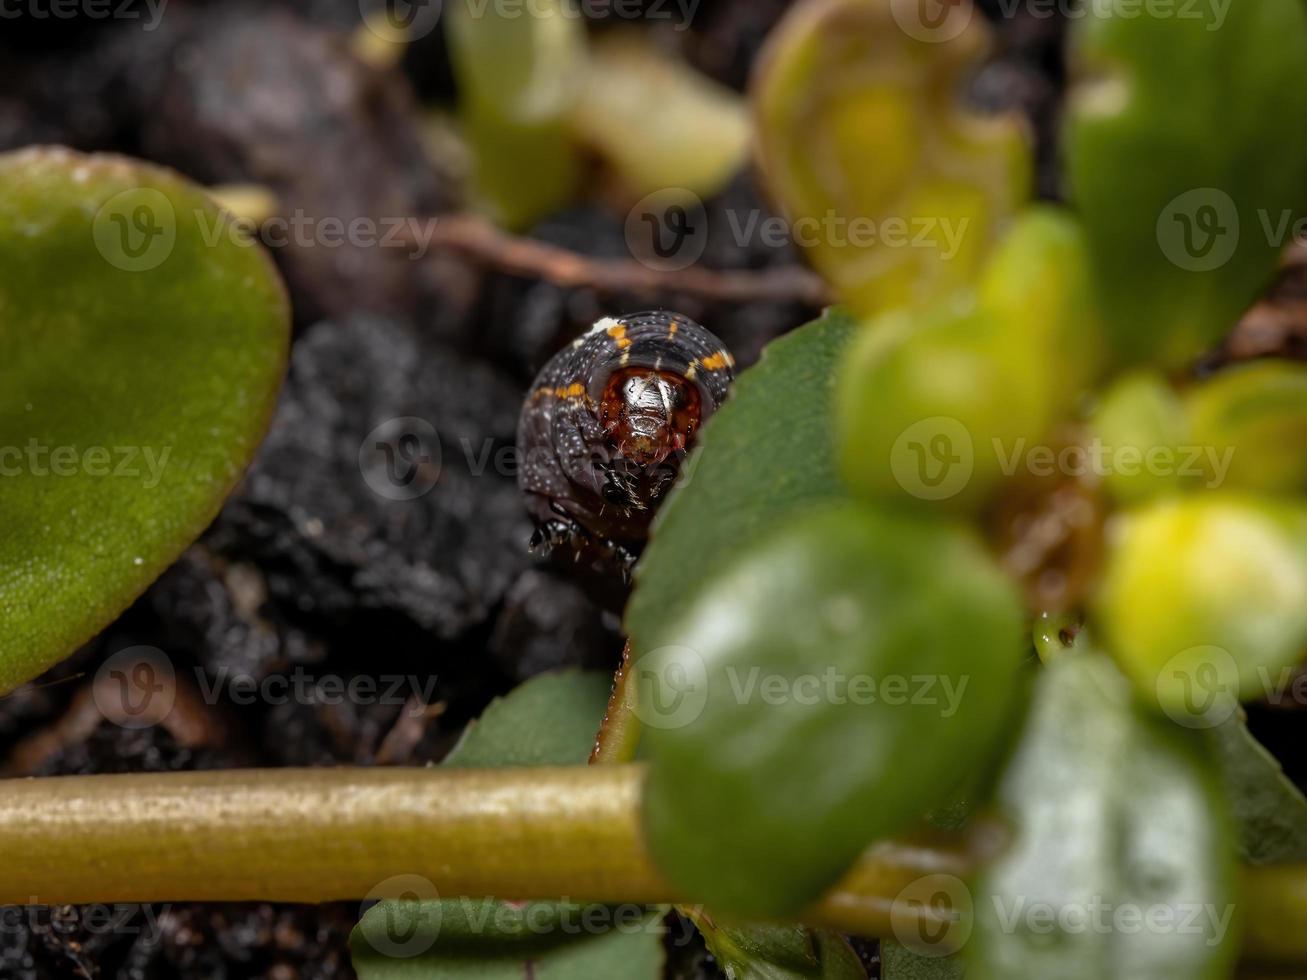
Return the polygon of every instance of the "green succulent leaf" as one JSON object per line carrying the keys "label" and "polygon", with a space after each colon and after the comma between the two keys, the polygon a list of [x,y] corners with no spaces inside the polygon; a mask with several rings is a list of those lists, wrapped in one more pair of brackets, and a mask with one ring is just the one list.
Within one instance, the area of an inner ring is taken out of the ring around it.
{"label": "green succulent leaf", "polygon": [[[524,980],[612,980],[615,976],[637,980],[661,980],[663,974],[662,909],[637,915],[633,907],[620,908],[617,913],[631,913],[611,928],[577,933],[577,924],[598,919],[601,907],[544,902],[513,905],[478,898],[429,902],[382,902],[368,911],[350,936],[353,963],[360,980]],[[425,948],[424,952],[404,957],[397,952]]]}
{"label": "green succulent leaf", "polygon": [[1307,798],[1285,775],[1279,763],[1252,735],[1241,710],[1212,730],[1212,739],[1225,786],[1225,792],[1238,832],[1240,857],[1252,865],[1307,862]]}
{"label": "green succulent leaf", "polygon": [[1141,5],[1133,0],[1107,0],[1090,4],[1072,26],[1071,54],[1073,88],[1070,100],[1067,160],[1072,197],[1088,227],[1100,300],[1116,353],[1123,359],[1170,367],[1184,364],[1222,336],[1267,283],[1307,192],[1307,90],[1301,84],[1301,66],[1307,59],[1307,12],[1299,0],[1260,0],[1256,3],[1193,4],[1185,16],[1176,5]]}
{"label": "green succulent leaf", "polygon": [[39,148],[0,156],[0,376],[0,659],[0,690],[9,690],[66,656],[113,620],[204,530],[242,473],[267,428],[285,366],[289,337],[289,308],[282,284],[263,250],[221,233],[223,214],[202,190],[171,172],[123,158],[83,155],[56,148]]}
{"label": "green succulent leaf", "polygon": [[[507,903],[488,899],[458,898],[420,901],[384,900],[367,911],[349,938],[353,964],[361,980],[520,980],[525,975],[547,980],[609,980],[617,976],[641,980],[661,980],[664,957],[662,942],[664,909],[590,906],[556,902]],[[442,764],[459,768],[530,767],[585,764],[606,707],[612,678],[600,673],[567,672],[536,677],[490,704]]]}
{"label": "green succulent leaf", "polygon": [[442,765],[453,768],[533,767],[582,764],[587,761],[606,708],[613,678],[600,672],[542,674],[520,686],[504,697],[492,701],[479,718],[468,725],[458,743],[443,760]]}
{"label": "green succulent leaf", "polygon": [[1184,404],[1193,446],[1206,450],[1201,457],[1207,482],[1234,489],[1273,493],[1293,493],[1307,490],[1307,366],[1291,362],[1263,361],[1233,366],[1187,391]]}
{"label": "green succulent leaf", "polygon": [[475,161],[475,190],[481,202],[499,222],[513,228],[525,227],[568,203],[576,191],[581,173],[580,163],[565,127],[580,88],[585,55],[585,32],[580,19],[565,9],[566,0],[540,0],[524,6],[482,3],[477,0],[450,0],[445,9],[451,59],[460,90],[460,115]]}
{"label": "green succulent leaf", "polygon": [[1123,374],[1103,395],[1092,418],[1092,429],[1114,462],[1103,475],[1105,484],[1116,501],[1123,504],[1139,504],[1152,498],[1180,491],[1183,485],[1180,475],[1183,447],[1197,444],[1191,438],[1183,402],[1165,377],[1156,371],[1140,370]]}
{"label": "green succulent leaf", "polygon": [[[768,345],[759,364],[740,375],[728,403],[714,415],[700,436],[699,448],[684,469],[680,484],[661,508],[650,544],[636,571],[637,588],[627,611],[626,625],[638,651],[644,641],[657,645],[659,632],[740,547],[802,508],[840,497],[830,446],[830,377],[854,330],[849,316],[835,309],[820,319]],[[836,978],[865,976],[855,958],[850,964],[844,940],[824,932],[797,928],[775,931],[766,926],[715,923],[706,916],[695,917],[713,952],[741,978],[795,975]],[[634,684],[638,697],[651,695],[649,688],[640,688],[638,664]],[[797,960],[784,954],[785,949],[804,951]],[[815,968],[826,973],[781,973]],[[767,453],[756,452],[759,445],[769,446]]]}
{"label": "green succulent leaf", "polygon": [[584,83],[569,119],[572,132],[610,162],[626,189],[635,195],[666,194],[670,201],[678,190],[685,200],[694,201],[693,195],[714,196],[732,179],[748,159],[752,126],[742,97],[667,54],[647,37],[619,32],[596,39],[586,63]]}
{"label": "green succulent leaf", "polygon": [[626,626],[636,650],[651,649],[664,625],[675,618],[703,585],[743,546],[799,508],[844,496],[836,475],[831,446],[831,381],[844,349],[854,333],[853,323],[845,312],[833,309],[820,319],[768,345],[758,365],[740,374],[728,402],[709,420],[675,490],[660,509],[648,547],[636,570],[636,588],[626,613]]}
{"label": "green succulent leaf", "polygon": [[1230,977],[1238,945],[1233,913],[1234,857],[1224,800],[1200,733],[1184,730],[1136,708],[1128,685],[1105,657],[1088,653],[1060,656],[1043,672],[1027,726],[1000,786],[999,803],[1015,825],[1016,840],[976,885],[976,930],[966,948],[968,980],[1008,980],[1013,977],[1058,977],[1067,980],[1216,980]]}
{"label": "green succulent leaf", "polygon": [[753,93],[760,159],[770,185],[815,266],[852,310],[864,316],[942,295],[972,280],[1004,221],[1030,194],[1031,160],[1022,126],[1014,119],[980,116],[966,107],[958,96],[964,79],[989,48],[989,31],[969,0],[941,5],[932,0],[808,0],[795,6],[772,35],[756,75]]}
{"label": "green succulent leaf", "polygon": [[939,957],[922,955],[892,940],[883,940],[880,945],[881,967],[881,980],[964,980],[966,972],[963,960],[953,957]]}
{"label": "green succulent leaf", "polygon": [[717,963],[729,980],[866,980],[867,974],[856,954],[844,938],[832,933],[811,930],[798,926],[776,925],[721,925],[701,915],[694,919]]}
{"label": "green succulent leaf", "polygon": [[1297,662],[1307,644],[1307,506],[1233,493],[1209,492],[1198,495],[1162,499],[1118,515],[1110,529],[1106,565],[1094,604],[1095,633],[1145,697],[1182,725],[1206,728],[1232,715],[1239,700],[1265,695],[1277,672]]}
{"label": "green succulent leaf", "polygon": [[1088,268],[1082,232],[1073,216],[1050,208],[1034,208],[1023,213],[999,247],[974,292],[966,289],[929,307],[899,309],[866,326],[842,364],[837,385],[836,432],[842,474],[854,493],[879,502],[974,512],[988,504],[997,485],[1068,410],[1097,372],[1100,331],[1088,294]]}
{"label": "green succulent leaf", "polygon": [[947,797],[995,748],[1017,693],[1016,674],[1023,655],[1021,611],[1014,589],[972,537],[953,526],[908,519],[845,503],[802,514],[737,552],[735,562],[705,583],[683,614],[639,640],[638,705],[651,764],[642,806],[650,853],[673,884],[725,915],[766,917],[790,915],[821,895],[871,841],[902,831]]}

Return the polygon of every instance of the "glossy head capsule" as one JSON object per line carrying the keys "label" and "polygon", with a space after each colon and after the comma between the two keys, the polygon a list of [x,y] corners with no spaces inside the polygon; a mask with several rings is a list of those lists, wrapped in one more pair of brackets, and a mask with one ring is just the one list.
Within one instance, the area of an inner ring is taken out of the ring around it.
{"label": "glossy head capsule", "polygon": [[671,487],[704,422],[725,400],[733,375],[734,360],[714,334],[679,314],[660,311],[600,319],[589,331],[553,357],[541,371],[525,401],[518,428],[518,447],[523,459],[518,478],[538,530],[534,543],[570,547],[577,557],[630,559],[644,540],[657,505]]}

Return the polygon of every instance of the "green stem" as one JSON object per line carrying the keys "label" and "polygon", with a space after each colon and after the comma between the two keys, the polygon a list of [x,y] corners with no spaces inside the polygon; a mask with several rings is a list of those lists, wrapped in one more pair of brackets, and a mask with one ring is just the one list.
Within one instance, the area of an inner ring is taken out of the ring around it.
{"label": "green stem", "polygon": [[[84,776],[5,781],[0,794],[0,851],[6,858],[0,881],[0,904],[251,900],[313,902],[381,897],[377,886],[394,876],[421,875],[443,896],[492,896],[514,900],[566,898],[578,902],[685,903],[656,872],[641,843],[638,807],[643,768],[629,764],[558,769],[506,770],[388,769],[293,769]],[[888,934],[890,905],[904,886],[928,873],[968,874],[992,851],[995,838],[992,826],[984,833],[889,842],[872,847],[837,888],[803,917],[813,925],[869,935]]]}
{"label": "green stem", "polygon": [[[0,853],[5,855],[0,904],[46,904],[252,900],[306,902],[386,897],[378,886],[399,875],[421,875],[442,895],[616,903],[693,904],[693,896],[678,895],[664,882],[645,853],[638,822],[643,766],[603,765],[586,767],[520,770],[392,769],[287,769],[59,777],[4,781],[0,789]],[[983,819],[961,834],[933,833],[870,847],[838,885],[799,919],[814,926],[870,936],[891,936],[890,911],[900,891],[926,874],[969,876],[1003,846],[1005,832]],[[1245,957],[1258,962],[1307,965],[1307,865],[1246,869],[1244,888]]]}

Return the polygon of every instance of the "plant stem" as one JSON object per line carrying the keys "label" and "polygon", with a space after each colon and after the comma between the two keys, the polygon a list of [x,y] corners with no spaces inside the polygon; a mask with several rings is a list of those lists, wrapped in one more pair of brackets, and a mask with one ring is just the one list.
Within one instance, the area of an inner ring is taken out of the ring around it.
{"label": "plant stem", "polygon": [[[0,904],[47,904],[252,900],[302,902],[388,897],[387,879],[420,874],[442,895],[616,903],[693,904],[693,896],[676,895],[657,873],[642,846],[638,806],[643,766],[604,765],[576,768],[480,770],[414,768],[231,770],[211,772],[80,776],[0,781],[0,853],[5,855]],[[961,834],[939,832],[874,845],[831,892],[799,918],[810,925],[870,936],[891,936],[890,910],[903,888],[929,874],[968,876],[1003,847],[1005,832],[983,819]],[[1243,883],[1244,956],[1259,962],[1307,964],[1307,865],[1248,869]],[[894,914],[932,914],[927,904],[900,903]],[[397,898],[411,886],[411,879],[394,885]]]}
{"label": "plant stem", "polygon": [[[364,769],[229,770],[212,772],[81,776],[5,781],[0,792],[0,852],[7,856],[0,884],[0,904],[254,900],[304,902],[386,897],[378,887],[394,876],[419,875],[430,880],[441,895],[604,902],[667,903],[685,901],[663,882],[644,852],[637,815],[643,768],[629,765],[527,770]],[[969,835],[939,835],[881,844],[871,848],[840,885],[803,917],[811,924],[866,935],[888,935],[890,906],[902,887],[928,873],[967,874],[1001,842],[992,825]]]}

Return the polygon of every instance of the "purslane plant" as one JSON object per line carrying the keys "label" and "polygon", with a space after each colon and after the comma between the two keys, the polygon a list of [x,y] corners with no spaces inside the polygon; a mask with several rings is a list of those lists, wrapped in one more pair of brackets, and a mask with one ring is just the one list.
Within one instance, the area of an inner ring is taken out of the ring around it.
{"label": "purslane plant", "polygon": [[[837,937],[822,929],[881,935],[887,977],[1230,977],[1241,950],[1249,959],[1303,964],[1307,803],[1254,741],[1237,706],[1307,648],[1307,505],[1302,498],[1307,386],[1299,367],[1267,361],[1198,378],[1188,369],[1267,285],[1280,243],[1262,230],[1301,213],[1307,112],[1295,69],[1307,60],[1307,14],[1296,0],[1261,0],[1228,8],[1218,25],[1113,1],[1089,5],[1073,28],[1066,205],[1030,205],[1017,129],[956,108],[957,83],[985,49],[980,15],[960,2],[933,19],[930,0],[808,0],[779,29],[754,91],[763,166],[789,218],[927,218],[967,229],[964,248],[919,253],[820,244],[811,257],[848,304],[771,346],[707,426],[637,568],[625,621],[633,655],[607,707],[616,763],[582,768],[604,688],[593,677],[539,680],[491,708],[440,771],[98,778],[26,784],[0,809],[0,840],[15,855],[11,884],[53,901],[257,896],[275,899],[394,898],[372,910],[354,936],[361,974],[395,976],[658,976],[662,961],[641,910],[629,935],[606,925],[579,941],[531,922],[505,900],[540,900],[536,921],[562,922],[573,902],[681,903],[736,976],[853,978],[860,974]],[[129,259],[150,223],[141,186],[163,193],[173,209],[206,208],[198,192],[153,171],[55,153],[5,161],[4,245],[35,283],[79,279],[60,291],[5,289],[12,382],[0,425],[26,442],[64,357],[105,371],[95,399],[41,419],[51,441],[89,418],[130,433],[141,366],[179,371],[212,342],[216,322],[242,318],[242,352],[232,375],[179,378],[142,416],[209,422],[217,392],[243,410],[182,471],[195,496],[143,513],[138,493],[95,516],[143,536],[135,577],[98,577],[117,567],[70,548],[40,549],[40,530],[23,525],[48,583],[73,580],[102,599],[76,635],[0,648],[13,683],[41,668],[111,616],[199,530],[248,453],[284,357],[284,308],[273,276],[253,253],[194,251],[193,221],[177,220],[173,253],[151,274],[113,268],[102,251],[109,226]],[[1027,449],[1085,456],[1092,440],[1107,441],[1117,464],[1105,474],[1062,473],[1048,493],[1077,482],[1110,516],[1085,531],[1096,547],[1062,552],[1028,570],[1044,587],[1032,590],[993,554],[1001,503],[1040,496]],[[87,363],[137,323],[116,301],[153,309],[157,289],[204,297],[184,330],[160,331],[124,362]],[[1123,451],[1214,450],[1193,474],[1119,465]],[[0,605],[21,627],[22,597],[36,593],[23,550],[6,555]],[[191,841],[125,868],[162,835]],[[59,520],[36,497],[14,519]],[[73,590],[49,589],[58,610],[79,608]],[[1154,917],[1128,930],[1113,915],[1123,909]],[[1081,927],[1083,916],[1107,908],[1107,928]],[[1212,118],[1239,118],[1217,139]]]}

